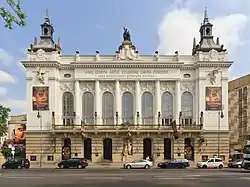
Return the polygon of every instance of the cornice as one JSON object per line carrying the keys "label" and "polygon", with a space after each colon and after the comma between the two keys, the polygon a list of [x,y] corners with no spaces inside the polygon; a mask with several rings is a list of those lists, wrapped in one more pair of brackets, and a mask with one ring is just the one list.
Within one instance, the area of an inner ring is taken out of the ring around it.
{"label": "cornice", "polygon": [[72,66],[75,68],[180,68],[183,66],[183,62],[182,64],[82,64],[72,63]]}
{"label": "cornice", "polygon": [[220,62],[222,61],[215,62],[214,61],[212,62],[208,62],[201,61],[197,62],[195,66],[198,67],[229,67],[234,63],[231,61]]}
{"label": "cornice", "polygon": [[24,67],[38,67],[36,66],[43,67],[57,67],[57,69],[60,65],[61,64],[57,61],[21,61],[21,63],[22,63]]}

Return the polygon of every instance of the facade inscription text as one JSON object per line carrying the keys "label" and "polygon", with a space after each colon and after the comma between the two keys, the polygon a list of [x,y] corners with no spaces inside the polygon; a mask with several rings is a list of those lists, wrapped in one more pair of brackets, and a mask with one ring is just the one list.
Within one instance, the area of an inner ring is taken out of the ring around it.
{"label": "facade inscription text", "polygon": [[163,75],[168,74],[168,70],[140,70],[134,69],[136,70],[86,70],[85,69],[84,74],[93,75],[96,77],[101,78],[135,78],[146,77],[153,78],[158,75],[160,74]]}

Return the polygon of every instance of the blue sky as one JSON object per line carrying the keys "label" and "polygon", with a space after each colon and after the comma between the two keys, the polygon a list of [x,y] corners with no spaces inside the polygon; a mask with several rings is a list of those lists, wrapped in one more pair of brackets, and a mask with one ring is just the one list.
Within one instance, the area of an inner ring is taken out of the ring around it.
{"label": "blue sky", "polygon": [[[0,21],[0,102],[12,108],[12,114],[24,113],[25,101],[25,69],[21,66],[20,61],[26,58],[26,50],[33,41],[34,36],[39,37],[40,33],[40,25],[43,21],[47,7],[49,10],[49,16],[54,25],[55,33],[54,37],[56,41],[60,36],[63,53],[68,55],[73,54],[76,50],[80,51],[81,55],[88,54],[95,54],[95,50],[99,50],[101,54],[112,54],[116,51],[122,40],[122,29],[124,26],[128,27],[131,33],[133,42],[137,47],[141,54],[153,54],[158,48],[161,53],[168,54],[173,54],[177,49],[182,54],[190,54],[193,37],[196,36],[199,42],[199,35],[198,31],[204,9],[207,5],[212,24],[214,22],[214,35],[221,37],[221,42],[229,50],[230,58],[236,62],[230,71],[230,77],[234,78],[250,72],[250,61],[247,55],[250,48],[250,34],[246,32],[250,30],[249,18],[250,2],[247,0],[228,0],[226,8],[224,5],[224,0],[189,0],[112,0],[105,1],[99,0],[81,0],[61,1],[57,0],[27,1],[22,0],[22,6],[27,15],[27,28],[21,28],[16,27],[12,30],[5,29]],[[5,0],[0,0],[1,6]]]}

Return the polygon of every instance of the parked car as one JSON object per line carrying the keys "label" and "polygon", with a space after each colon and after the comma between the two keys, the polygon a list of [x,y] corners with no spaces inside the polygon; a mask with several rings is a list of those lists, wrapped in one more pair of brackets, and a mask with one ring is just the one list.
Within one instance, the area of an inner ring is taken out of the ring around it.
{"label": "parked car", "polygon": [[228,167],[231,168],[242,168],[243,160],[244,159],[238,159],[234,161],[228,163]]}
{"label": "parked car", "polygon": [[206,161],[200,162],[197,163],[197,167],[200,168],[217,168],[221,169],[225,166],[224,165],[222,161],[222,159],[218,158],[211,158]]}
{"label": "parked car", "polygon": [[141,168],[148,169],[153,166],[153,162],[148,160],[142,159],[138,160],[136,160],[132,162],[126,163],[123,165],[123,168],[130,169],[137,169]]}
{"label": "parked car", "polygon": [[87,159],[81,158],[69,158],[71,159],[64,160],[58,163],[58,167],[62,169],[65,168],[75,168],[82,169],[87,167],[88,165]]}
{"label": "parked car", "polygon": [[190,166],[190,165],[187,159],[174,159],[176,160],[172,160],[164,162],[160,162],[158,165],[159,168],[186,168]]}
{"label": "parked car", "polygon": [[28,169],[30,166],[30,161],[27,159],[19,159],[13,158],[15,159],[8,159],[5,161],[6,162],[2,164],[2,169],[20,169],[24,168]]}

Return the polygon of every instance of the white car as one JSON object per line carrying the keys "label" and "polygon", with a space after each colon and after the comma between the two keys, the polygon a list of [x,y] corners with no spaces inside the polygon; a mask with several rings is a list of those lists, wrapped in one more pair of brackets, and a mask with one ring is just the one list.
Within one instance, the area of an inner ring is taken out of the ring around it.
{"label": "white car", "polygon": [[153,162],[143,159],[139,159],[141,160],[136,160],[132,162],[126,163],[123,165],[123,168],[130,169],[134,168],[138,169],[136,168],[141,168],[148,169],[153,166]]}
{"label": "white car", "polygon": [[222,161],[222,159],[218,158],[211,158],[206,161],[202,162],[198,162],[197,165],[198,168],[217,168],[221,169],[225,166],[224,165]]}

